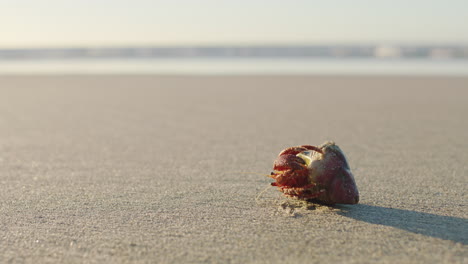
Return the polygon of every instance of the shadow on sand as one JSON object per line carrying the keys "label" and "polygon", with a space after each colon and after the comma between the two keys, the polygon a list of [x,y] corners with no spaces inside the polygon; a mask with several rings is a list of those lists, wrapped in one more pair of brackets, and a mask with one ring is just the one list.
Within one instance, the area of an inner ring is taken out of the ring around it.
{"label": "shadow on sand", "polygon": [[335,207],[341,210],[338,214],[348,217],[373,224],[389,226],[412,232],[418,234],[449,240],[467,245],[468,243],[468,219],[447,216],[443,216],[432,214],[406,210],[367,205],[363,204],[353,205],[354,206],[338,205]]}

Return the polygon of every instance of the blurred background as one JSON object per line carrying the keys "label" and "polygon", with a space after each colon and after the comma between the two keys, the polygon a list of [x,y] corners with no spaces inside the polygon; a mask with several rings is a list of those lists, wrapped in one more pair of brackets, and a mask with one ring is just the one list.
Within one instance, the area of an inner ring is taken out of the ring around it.
{"label": "blurred background", "polygon": [[[468,0],[341,0],[0,0],[0,263],[402,263],[467,263],[468,216],[468,153]],[[276,188],[265,189],[274,181],[269,176],[278,153],[287,147],[305,144],[317,145],[334,139],[347,155],[360,192],[360,204],[351,206],[295,208]]]}
{"label": "blurred background", "polygon": [[417,75],[468,75],[468,24],[466,20],[468,1],[460,0],[440,1],[404,0],[386,1],[358,0],[354,1],[270,0],[156,0],[79,0],[52,0],[48,1],[26,0],[0,1],[0,74],[99,74],[103,73],[172,74],[400,74]]}

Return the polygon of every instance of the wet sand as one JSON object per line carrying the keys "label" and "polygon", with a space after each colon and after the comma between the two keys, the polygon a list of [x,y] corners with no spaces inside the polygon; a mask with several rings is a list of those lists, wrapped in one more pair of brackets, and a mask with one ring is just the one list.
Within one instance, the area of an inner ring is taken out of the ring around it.
{"label": "wet sand", "polygon": [[[468,182],[468,77],[292,76],[212,76],[2,76],[0,80],[0,262],[115,263],[466,263],[468,256],[467,186]],[[271,188],[255,199],[272,181],[267,175],[277,154],[286,147],[304,144],[317,145],[333,139],[346,153],[361,194],[359,205],[318,206],[298,204]]]}

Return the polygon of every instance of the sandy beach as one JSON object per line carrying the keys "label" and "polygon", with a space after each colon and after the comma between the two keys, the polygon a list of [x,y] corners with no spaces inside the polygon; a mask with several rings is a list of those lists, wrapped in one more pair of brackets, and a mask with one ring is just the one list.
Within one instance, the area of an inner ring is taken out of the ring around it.
{"label": "sandy beach", "polygon": [[[327,76],[0,76],[0,263],[322,263],[468,263],[468,208],[467,197],[468,175],[468,77]],[[267,177],[279,152],[286,147],[305,144],[319,145],[327,140],[334,140],[346,154],[360,191],[360,203],[356,205],[319,206],[298,204],[271,187],[255,199],[273,180]]]}

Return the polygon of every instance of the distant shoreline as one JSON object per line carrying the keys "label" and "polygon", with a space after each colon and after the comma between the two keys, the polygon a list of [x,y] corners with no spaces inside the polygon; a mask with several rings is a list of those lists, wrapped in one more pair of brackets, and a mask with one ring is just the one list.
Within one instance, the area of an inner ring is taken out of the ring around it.
{"label": "distant shoreline", "polygon": [[282,57],[270,58],[234,57],[177,57],[165,58],[161,57],[137,58],[133,57],[121,58],[102,57],[104,58],[29,58],[0,60],[0,75],[26,75],[30,74],[61,75],[102,74],[171,75],[294,75],[355,75],[428,76],[468,76],[468,60],[464,59],[389,58],[385,59],[369,58],[353,58],[305,57],[293,58]]}

